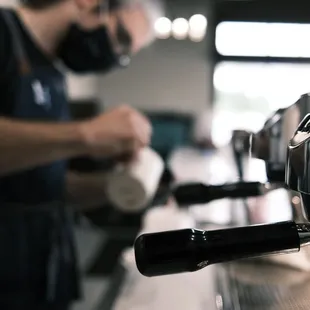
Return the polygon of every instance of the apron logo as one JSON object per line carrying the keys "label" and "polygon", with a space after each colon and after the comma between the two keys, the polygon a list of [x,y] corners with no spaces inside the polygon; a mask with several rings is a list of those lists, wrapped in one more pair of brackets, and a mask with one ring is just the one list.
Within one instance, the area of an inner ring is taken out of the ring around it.
{"label": "apron logo", "polygon": [[43,86],[41,82],[37,80],[35,80],[32,84],[32,88],[34,96],[34,100],[36,104],[43,107],[48,110],[51,108],[51,97],[50,92],[48,87],[43,87]]}

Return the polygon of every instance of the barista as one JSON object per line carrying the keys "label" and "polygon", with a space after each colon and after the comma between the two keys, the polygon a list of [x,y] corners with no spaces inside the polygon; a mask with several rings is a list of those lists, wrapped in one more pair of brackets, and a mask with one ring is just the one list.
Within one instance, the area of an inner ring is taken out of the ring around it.
{"label": "barista", "polygon": [[1,73],[0,86],[1,103],[0,108],[0,250],[0,309],[59,309],[68,309],[72,301],[79,297],[79,287],[72,229],[71,212],[65,204],[80,205],[90,197],[83,193],[90,193],[93,199],[90,204],[103,205],[105,176],[74,175],[67,171],[66,160],[76,156],[133,156],[143,147],[149,144],[151,133],[150,123],[141,113],[127,106],[121,106],[92,119],[80,122],[70,122],[64,75],[55,62],[59,60],[70,69],[82,73],[90,71],[105,71],[120,63],[121,58],[135,52],[149,40],[148,35],[141,39],[141,33],[137,34],[129,24],[130,16],[134,16],[137,27],[150,27],[142,6],[115,11],[106,27],[106,16],[100,13],[104,5],[98,6],[98,0],[29,0],[14,11],[0,9],[0,69]]}

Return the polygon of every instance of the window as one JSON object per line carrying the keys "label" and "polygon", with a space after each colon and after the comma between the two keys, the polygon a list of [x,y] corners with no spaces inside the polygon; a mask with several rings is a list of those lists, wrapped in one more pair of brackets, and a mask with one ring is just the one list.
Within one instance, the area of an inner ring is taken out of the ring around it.
{"label": "window", "polygon": [[310,65],[303,64],[257,63],[221,62],[216,67],[214,75],[215,99],[215,116],[213,124],[213,139],[221,145],[228,142],[231,136],[232,129],[245,129],[255,131],[259,130],[263,125],[267,117],[274,111],[280,108],[286,107],[292,104],[304,93],[310,92]]}
{"label": "window", "polygon": [[226,56],[245,56],[268,57],[308,58],[310,58],[310,24],[297,24],[275,23],[247,22],[222,22],[217,26],[216,33],[216,48],[219,54]]}

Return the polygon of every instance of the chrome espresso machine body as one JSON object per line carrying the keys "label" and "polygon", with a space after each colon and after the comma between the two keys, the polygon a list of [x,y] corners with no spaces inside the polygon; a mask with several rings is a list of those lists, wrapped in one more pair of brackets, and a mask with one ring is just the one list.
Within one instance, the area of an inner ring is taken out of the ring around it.
{"label": "chrome espresso machine body", "polygon": [[310,111],[310,99],[309,94],[304,94],[293,104],[287,108],[279,109],[269,117],[260,131],[256,133],[252,133],[240,130],[233,131],[232,144],[234,152],[238,156],[249,154],[253,157],[265,161],[268,180],[271,182],[280,182],[284,183],[285,179],[285,170],[287,154],[287,146],[295,131],[301,121]]}
{"label": "chrome espresso machine body", "polygon": [[293,137],[290,141],[288,147],[287,161],[286,174],[286,182],[289,188],[297,192],[299,192],[301,197],[303,214],[307,222],[310,222],[310,114],[308,114],[301,123],[298,128]]}
{"label": "chrome espresso machine body", "polygon": [[[252,133],[240,130],[234,131],[232,139],[232,146],[236,163],[240,178],[243,178],[243,158],[247,156],[250,158],[258,158],[265,162],[267,181],[265,185],[267,192],[280,188],[285,188],[285,171],[287,155],[287,146],[295,131],[299,124],[307,113],[310,113],[310,98],[309,94],[304,94],[293,104],[287,108],[279,109],[269,117],[260,131],[256,133]],[[302,218],[300,201],[293,190],[289,190],[287,198],[282,194],[283,199],[287,199],[287,208],[291,205],[292,218],[299,220]],[[267,217],[268,210],[263,208],[259,211],[259,205],[255,212],[263,212],[260,216]],[[247,224],[256,224],[256,220],[247,222]],[[248,212],[252,212],[247,206]],[[252,218],[250,214],[249,218]]]}
{"label": "chrome espresso machine body", "polygon": [[287,108],[276,111],[266,122],[262,130],[260,131],[252,137],[252,153],[253,157],[256,157],[265,161],[268,180],[276,182],[283,182],[285,179],[285,170],[287,155],[287,146],[295,131],[299,124],[308,112],[310,114],[310,98],[308,94],[305,94],[295,103]]}

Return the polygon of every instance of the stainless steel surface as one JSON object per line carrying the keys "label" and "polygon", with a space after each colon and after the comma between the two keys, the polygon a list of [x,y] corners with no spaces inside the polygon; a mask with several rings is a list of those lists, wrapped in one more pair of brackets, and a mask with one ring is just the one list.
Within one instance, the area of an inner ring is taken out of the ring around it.
{"label": "stainless steel surface", "polygon": [[310,245],[310,224],[306,223],[302,224],[296,224],[296,226],[298,233],[300,241],[300,246],[305,246]]}
{"label": "stainless steel surface", "polygon": [[303,212],[306,219],[310,222],[310,177],[309,179],[310,173],[310,114],[308,114],[303,120],[298,127],[294,135],[290,141],[288,145],[288,151],[286,171],[286,182],[289,188],[300,193],[301,195]]}
{"label": "stainless steel surface", "polygon": [[143,277],[137,270],[129,250],[124,256],[123,263],[126,270],[126,275],[119,295],[113,308],[115,310],[172,310],[176,309],[181,310],[217,310],[215,299],[214,274],[214,270],[213,266],[199,271],[201,272],[151,278]]}
{"label": "stainless steel surface", "polygon": [[283,188],[283,184],[279,183],[267,183],[269,182],[266,183],[261,185],[261,191],[263,195],[267,194],[272,191],[275,190]]}
{"label": "stainless steel surface", "polygon": [[219,309],[226,310],[276,310],[306,310],[310,309],[310,273],[295,270],[288,267],[284,267],[274,264],[265,264],[258,261],[246,262],[223,265],[217,269],[216,281],[217,283],[217,300],[222,300]]}
{"label": "stainless steel surface", "polygon": [[310,103],[309,94],[304,94],[297,102],[285,109],[281,109],[275,112],[266,122],[262,130],[253,136],[253,141],[252,150],[253,156],[257,157],[273,165],[278,166],[285,165],[286,161],[287,144],[293,135],[300,122],[306,114],[310,112]]}

